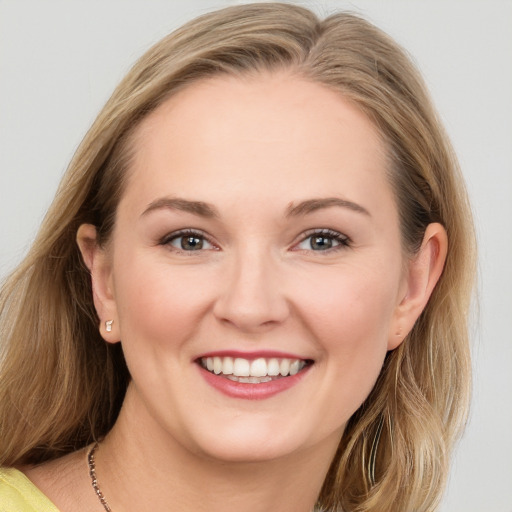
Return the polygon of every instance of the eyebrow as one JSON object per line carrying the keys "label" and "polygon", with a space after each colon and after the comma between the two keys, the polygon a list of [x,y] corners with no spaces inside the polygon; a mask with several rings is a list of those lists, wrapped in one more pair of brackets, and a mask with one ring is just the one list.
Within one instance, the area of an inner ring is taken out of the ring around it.
{"label": "eyebrow", "polygon": [[[144,216],[153,211],[160,209],[167,209],[183,211],[207,218],[219,218],[220,216],[216,208],[211,204],[201,201],[193,201],[180,198],[174,198],[164,197],[156,200],[150,203],[141,216]],[[335,206],[349,209],[367,216],[371,216],[368,210],[356,203],[348,200],[334,197],[328,198],[316,198],[303,201],[296,205],[291,202],[287,209],[286,217],[291,217],[305,215],[309,214],[321,209],[329,208]]]}
{"label": "eyebrow", "polygon": [[160,198],[150,203],[141,216],[144,216],[153,211],[161,209],[166,209],[177,210],[190,213],[207,218],[217,218],[220,216],[214,206],[208,203],[200,201],[193,201],[180,198],[173,198],[163,197],[165,198]]}
{"label": "eyebrow", "polygon": [[333,207],[333,206],[345,208],[365,215],[371,217],[369,211],[362,206],[352,201],[334,197],[327,198],[322,198],[305,200],[296,205],[290,202],[286,215],[287,217],[305,215],[321,209]]}

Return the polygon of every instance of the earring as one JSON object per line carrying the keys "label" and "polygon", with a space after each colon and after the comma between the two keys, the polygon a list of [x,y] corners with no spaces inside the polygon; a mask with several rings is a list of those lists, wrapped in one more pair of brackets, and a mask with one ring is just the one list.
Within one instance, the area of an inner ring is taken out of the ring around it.
{"label": "earring", "polygon": [[112,328],[113,320],[109,320],[105,322],[105,326],[106,332],[111,332],[112,330]]}

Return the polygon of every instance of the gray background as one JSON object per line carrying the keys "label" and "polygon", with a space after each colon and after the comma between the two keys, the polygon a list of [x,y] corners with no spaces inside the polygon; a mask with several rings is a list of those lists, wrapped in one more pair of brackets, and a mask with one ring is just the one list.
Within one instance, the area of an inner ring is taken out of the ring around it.
{"label": "gray background", "polygon": [[[298,1],[324,15],[339,8],[359,12],[388,32],[410,51],[423,73],[460,158],[474,208],[480,245],[479,304],[474,313],[473,344],[475,377],[474,401],[469,425],[457,453],[442,512],[512,512],[512,263],[512,32],[512,2],[505,0],[407,0],[353,1]],[[136,58],[159,38],[191,18],[210,9],[245,2],[202,0],[181,1],[133,0],[0,0],[0,277],[14,267],[28,247],[40,221],[53,196],[60,177],[84,133],[111,92]]]}

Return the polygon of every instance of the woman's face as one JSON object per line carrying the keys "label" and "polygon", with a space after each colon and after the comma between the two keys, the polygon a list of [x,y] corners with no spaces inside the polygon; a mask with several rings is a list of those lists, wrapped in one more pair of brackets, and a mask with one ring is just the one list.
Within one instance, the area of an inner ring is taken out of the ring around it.
{"label": "woman's face", "polygon": [[127,397],[147,431],[167,436],[191,451],[226,460],[266,460],[325,445],[336,446],[348,419],[367,397],[378,376],[387,351],[397,345],[398,308],[407,290],[396,205],[386,174],[386,154],[375,128],[359,110],[334,91],[282,72],[249,78],[218,77],[193,84],[163,104],[140,125],[135,142],[136,154],[118,211],[108,256],[105,260],[103,308],[113,320],[133,379]]}

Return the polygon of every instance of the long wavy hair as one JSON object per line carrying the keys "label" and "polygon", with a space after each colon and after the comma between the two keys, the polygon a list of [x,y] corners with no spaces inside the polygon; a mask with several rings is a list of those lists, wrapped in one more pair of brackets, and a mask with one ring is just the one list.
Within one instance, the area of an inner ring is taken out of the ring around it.
{"label": "long wavy hair", "polygon": [[230,7],[199,17],[164,38],[143,55],[113,93],[76,152],[28,255],[2,286],[0,300],[0,465],[39,463],[80,448],[105,435],[116,421],[130,377],[119,345],[105,344],[98,331],[99,321],[93,305],[90,276],[81,259],[75,239],[79,224],[92,223],[97,227],[100,243],[108,242],[115,220],[116,208],[125,186],[125,172],[132,158],[130,139],[141,120],[176,92],[194,82],[217,74],[244,75],[283,69],[293,70],[296,76],[328,87],[356,104],[377,127],[386,144],[389,160],[388,172],[398,205],[404,249],[412,256],[419,247],[427,224],[440,221],[448,233],[449,248],[444,271],[423,313],[404,342],[388,354],[375,388],[347,425],[317,502],[319,510],[418,512],[435,510],[444,487],[452,447],[465,422],[470,392],[470,371],[467,321],[475,267],[474,236],[472,218],[458,164],[421,79],[406,53],[387,35],[360,17],[347,13],[333,14],[322,21],[306,8],[285,4],[262,3]]}

